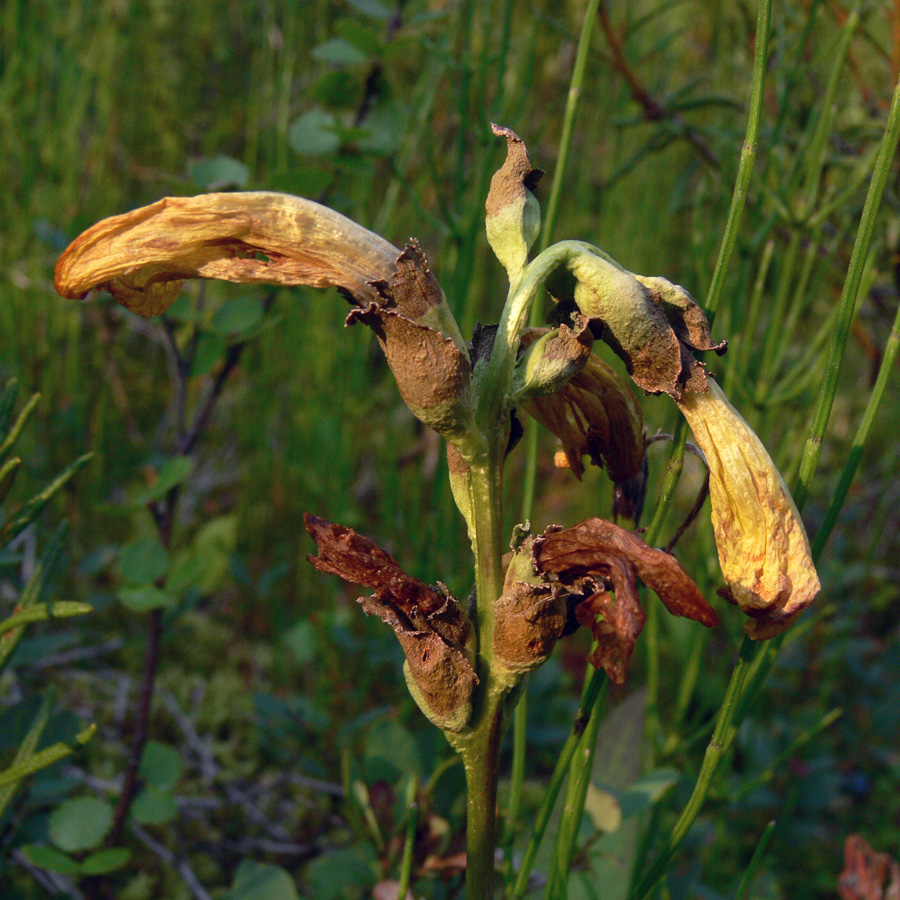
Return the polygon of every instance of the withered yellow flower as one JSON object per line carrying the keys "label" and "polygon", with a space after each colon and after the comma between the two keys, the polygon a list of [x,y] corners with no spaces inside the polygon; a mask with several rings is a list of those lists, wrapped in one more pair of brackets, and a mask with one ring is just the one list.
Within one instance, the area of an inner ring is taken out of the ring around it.
{"label": "withered yellow flower", "polygon": [[[581,369],[556,393],[532,398],[522,406],[525,411],[559,438],[564,453],[557,457],[557,466],[570,468],[580,480],[584,472],[583,456],[587,455],[595,466],[606,467],[610,478],[617,483],[629,481],[639,472],[644,453],[643,417],[640,406],[627,384],[612,368],[594,353],[590,353]],[[528,329],[523,336],[523,344],[529,344],[548,329]]]}
{"label": "withered yellow flower", "polygon": [[381,237],[328,208],[302,198],[273,192],[209,193],[194,197],[163,199],[151,205],[102,220],[80,235],[60,258],[55,271],[56,289],[62,296],[78,299],[94,288],[107,290],[132,311],[145,318],[165,311],[176,299],[183,279],[208,278],[238,282],[322,287],[337,286],[365,303],[377,299],[372,282],[391,277],[400,251]]}
{"label": "withered yellow flower", "polygon": [[797,508],[779,472],[754,431],[731,404],[720,387],[710,377],[706,393],[684,393],[678,403],[708,461],[713,524],[721,567],[731,598],[751,619],[744,628],[752,639],[767,639],[783,632],[813,600],[821,587],[812,559],[809,542]]}

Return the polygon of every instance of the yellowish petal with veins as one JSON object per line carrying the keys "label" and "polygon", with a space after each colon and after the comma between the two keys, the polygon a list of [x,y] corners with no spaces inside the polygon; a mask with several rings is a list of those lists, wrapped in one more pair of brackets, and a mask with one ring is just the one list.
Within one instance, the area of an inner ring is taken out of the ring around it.
{"label": "yellowish petal with veins", "polygon": [[80,235],[63,254],[56,267],[55,287],[62,296],[78,299],[94,288],[109,291],[125,306],[145,318],[166,310],[176,298],[183,280],[193,278],[221,279],[234,282],[343,288],[365,306],[377,297],[371,282],[391,278],[400,251],[382,238],[336,212],[314,202],[286,194],[267,192],[210,193],[193,197],[163,199],[151,205],[101,221]]}
{"label": "yellowish petal with veins", "polygon": [[797,508],[781,476],[758,437],[733,406],[712,378],[707,393],[685,393],[678,403],[709,463],[713,523],[721,568],[733,600],[751,619],[744,628],[752,639],[766,639],[783,632],[817,595],[821,586],[812,560],[809,542]]}

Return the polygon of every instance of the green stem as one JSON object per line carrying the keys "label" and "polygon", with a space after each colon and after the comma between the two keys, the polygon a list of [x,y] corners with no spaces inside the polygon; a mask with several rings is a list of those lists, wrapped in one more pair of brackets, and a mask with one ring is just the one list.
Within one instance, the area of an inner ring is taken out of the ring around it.
{"label": "green stem", "polygon": [[805,504],[820,457],[824,437],[837,388],[842,360],[855,311],[859,288],[872,239],[875,222],[900,135],[900,80],[894,91],[886,129],[882,141],[860,222],[839,304],[840,311],[832,342],[823,385],[801,461],[798,483],[794,491],[794,497],[799,510]]}
{"label": "green stem", "polygon": [[592,33],[600,0],[589,0],[582,22],[581,30],[567,98],[556,164],[538,249],[542,251],[549,246],[559,210],[562,187],[569,154],[571,147],[575,115],[582,89]]}
{"label": "green stem", "polygon": [[564,778],[579,745],[581,737],[591,720],[597,713],[602,690],[606,683],[605,674],[602,670],[592,670],[586,684],[572,730],[557,761],[538,813],[513,890],[510,895],[510,900],[520,900],[525,895],[528,885],[528,880],[543,837],[551,816]]}
{"label": "green stem", "polygon": [[817,560],[821,554],[836,523],[852,483],[866,442],[877,411],[883,398],[888,380],[893,370],[900,348],[900,306],[898,308],[890,335],[887,342],[878,375],[838,484],[833,494],[827,511],[815,539],[812,550],[813,559]]}
{"label": "green stem", "polygon": [[[494,893],[494,854],[496,843],[496,814],[499,759],[504,725],[505,699],[516,680],[496,671],[493,652],[494,606],[503,589],[502,550],[502,453],[493,446],[481,461],[471,464],[468,478],[469,502],[472,513],[471,536],[475,558],[479,688],[475,698],[472,720],[464,733],[446,735],[463,759],[467,785],[467,845],[466,900],[492,900]],[[505,445],[505,429],[495,427],[493,436]]]}
{"label": "green stem", "polygon": [[640,880],[631,896],[631,900],[642,900],[649,895],[658,880],[664,873],[697,816],[710,788],[712,780],[719,763],[731,745],[739,723],[734,720],[747,672],[760,650],[760,644],[744,638],[738,660],[727,688],[715,730],[706,751],[699,775],[690,798],[672,831],[666,845]]}
{"label": "green stem", "polygon": [[577,751],[570,764],[565,803],[560,821],[549,880],[545,897],[549,900],[555,897],[565,897],[569,874],[575,854],[577,840],[583,816],[588,786],[592,770],[601,719],[600,715],[592,715],[578,742]]}
{"label": "green stem", "polygon": [[707,298],[706,306],[708,313],[715,313],[719,305],[729,264],[732,257],[745,207],[747,194],[755,159],[761,118],[766,66],[768,56],[769,22],[771,10],[771,0],[762,0],[759,6],[756,35],[757,41],[747,129],[743,146],[731,203],[721,246]]}

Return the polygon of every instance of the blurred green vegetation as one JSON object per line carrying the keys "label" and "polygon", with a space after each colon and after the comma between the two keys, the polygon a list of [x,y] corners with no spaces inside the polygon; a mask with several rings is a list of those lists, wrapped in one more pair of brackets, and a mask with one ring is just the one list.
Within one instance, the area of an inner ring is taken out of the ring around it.
{"label": "blurred green vegetation", "polygon": [[[512,127],[527,141],[533,162],[552,173],[584,3],[510,0],[310,0],[305,3],[4,0],[0,16],[0,382],[11,376],[44,398],[19,442],[21,501],[84,452],[95,458],[54,501],[52,522],[70,520],[70,568],[56,579],[56,597],[91,603],[95,614],[28,631],[2,683],[4,753],[32,719],[35,697],[55,685],[67,717],[99,723],[98,735],[79,757],[38,774],[0,821],[0,895],[77,890],[85,897],[248,897],[262,883],[277,897],[299,894],[320,899],[370,896],[374,883],[396,876],[413,774],[423,806],[414,872],[417,897],[456,897],[463,807],[461,771],[404,692],[398,647],[381,623],[364,619],[353,592],[311,570],[301,514],[310,511],[374,536],[410,573],[466,596],[471,586],[469,545],[447,489],[442,448],[403,407],[377,346],[366,329],[342,327],[347,304],[335,293],[192,284],[164,324],[139,320],[102,294],[74,304],[54,295],[52,267],[67,243],[94,221],[164,197],[218,189],[286,190],[324,202],[398,243],[418,237],[465,331],[498,318],[507,285],[483,235],[483,197],[505,149],[490,133],[490,120]],[[900,642],[897,408],[895,372],[837,528],[821,560],[822,596],[791,636],[668,883],[671,898],[730,896],[768,820],[778,823],[750,895],[762,898],[833,898],[845,836],[856,831],[895,857],[900,849]],[[900,58],[897,4],[863,3],[858,21],[842,3],[789,0],[775,7],[761,140],[739,243],[714,331],[731,342],[728,356],[708,363],[793,482],[819,388],[833,317]],[[593,241],[634,272],[664,275],[702,299],[710,283],[746,125],[756,8],[744,0],[643,0],[600,5],[555,235]],[[137,806],[111,873],[84,876],[22,847],[72,850],[58,834],[80,799],[117,800],[143,662],[148,600],[127,588],[152,583],[154,520],[145,503],[178,447],[180,409],[200,409],[230,350],[244,343],[193,453],[196,467],[182,484],[167,554],[185,561],[196,547],[215,577],[186,579],[165,611],[158,686],[140,778],[154,790]],[[804,515],[814,538],[859,423],[897,306],[900,281],[900,180],[894,167],[878,224],[820,468]],[[651,754],[683,775],[653,815],[673,819],[686,798],[741,635],[739,617],[721,603],[723,623],[708,640],[683,621],[661,622],[661,743]],[[531,680],[527,803],[535,804],[571,723],[586,647],[573,638]],[[553,468],[550,436],[543,438],[534,527],[609,514],[611,491],[602,472],[581,481]],[[721,582],[706,514],[679,542],[679,558],[710,598]],[[617,876],[580,876],[571,896],[621,896],[634,840],[616,844]],[[647,397],[643,406],[650,431],[672,431],[676,411],[665,398]],[[699,476],[690,457],[666,535],[693,504]],[[614,709],[635,697],[646,676],[639,643],[626,688],[609,696]],[[508,465],[508,523],[514,525],[523,460],[514,454]],[[611,715],[600,737],[609,746],[620,727],[634,759],[649,751]],[[181,399],[172,372],[174,346],[194,360]],[[651,446],[651,498],[664,469],[666,443]],[[13,560],[0,571],[3,603],[23,571]],[[799,747],[798,738],[838,707],[844,715]],[[202,543],[211,521],[225,538]]]}

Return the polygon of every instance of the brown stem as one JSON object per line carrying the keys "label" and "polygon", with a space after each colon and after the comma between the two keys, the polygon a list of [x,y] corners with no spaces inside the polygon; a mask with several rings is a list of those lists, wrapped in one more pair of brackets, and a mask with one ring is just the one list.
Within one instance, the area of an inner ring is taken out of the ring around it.
{"label": "brown stem", "polygon": [[112,828],[108,840],[112,844],[119,843],[125,820],[138,788],[137,775],[142,754],[148,735],[148,720],[154,692],[159,659],[159,650],[162,631],[162,609],[151,611],[140,699],[135,722],[131,750],[122,791],[116,806]]}
{"label": "brown stem", "polygon": [[613,68],[620,73],[625,81],[634,100],[643,108],[645,118],[649,121],[667,120],[673,122],[684,137],[694,148],[703,161],[715,169],[721,167],[718,158],[699,133],[684,121],[680,115],[656,100],[629,64],[624,52],[622,39],[612,26],[604,0],[599,1],[598,16],[609,46]]}

